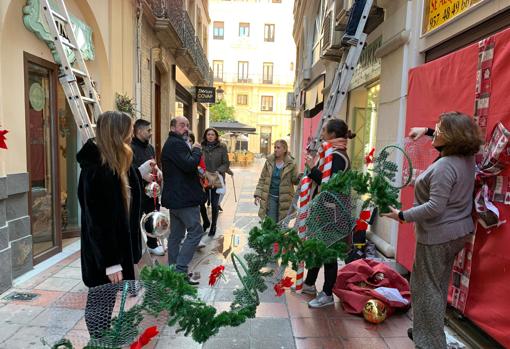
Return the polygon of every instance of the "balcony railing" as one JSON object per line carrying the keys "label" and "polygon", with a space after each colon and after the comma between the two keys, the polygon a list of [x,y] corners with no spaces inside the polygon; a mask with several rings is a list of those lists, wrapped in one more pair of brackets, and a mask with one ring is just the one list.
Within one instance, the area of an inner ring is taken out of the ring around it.
{"label": "balcony railing", "polygon": [[249,74],[244,76],[240,76],[236,73],[229,72],[225,72],[220,76],[214,77],[214,81],[218,82],[233,83],[259,84],[268,85],[294,85],[294,72],[289,72],[289,74],[273,75],[272,79],[268,79],[267,75],[265,76],[261,74]]}
{"label": "balcony railing", "polygon": [[191,21],[187,12],[183,10],[183,0],[145,0],[152,11],[153,15],[158,19],[167,19],[180,41],[180,48],[186,49],[197,68],[202,78],[206,83],[207,85],[212,86],[213,79],[212,71],[208,63],[207,58],[201,45],[199,39],[196,35],[195,29]]}

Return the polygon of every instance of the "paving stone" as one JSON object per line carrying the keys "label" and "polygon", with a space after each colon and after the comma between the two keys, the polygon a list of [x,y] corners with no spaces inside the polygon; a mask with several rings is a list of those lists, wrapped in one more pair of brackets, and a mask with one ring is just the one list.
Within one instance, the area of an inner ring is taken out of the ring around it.
{"label": "paving stone", "polygon": [[180,348],[178,349],[201,349],[202,345],[196,342],[190,337],[186,337],[160,336],[155,347],[157,349]]}
{"label": "paving stone", "polygon": [[214,338],[248,338],[250,335],[250,322],[254,320],[247,320],[247,321],[239,326],[233,327],[225,327],[221,328],[218,334],[212,338],[210,340]]}
{"label": "paving stone", "polygon": [[7,340],[17,332],[23,326],[16,324],[4,323],[0,323],[0,330],[1,328],[0,335],[0,344]]}
{"label": "paving stone", "polygon": [[15,324],[20,324],[24,325],[29,323],[37,316],[42,312],[43,312],[45,308],[40,306],[31,306],[15,304],[8,304],[0,309],[0,319],[5,322]]}
{"label": "paving stone", "polygon": [[65,278],[82,280],[82,276],[81,269],[79,268],[68,267],[64,267],[64,268],[52,276],[56,277]]}
{"label": "paving stone", "polygon": [[251,338],[251,342],[250,349],[266,349],[270,348],[279,349],[294,349],[296,348],[293,337],[286,338],[277,338],[269,339]]}
{"label": "paving stone", "polygon": [[290,321],[287,319],[285,319],[255,318],[251,320],[251,329],[250,334],[252,338],[267,339],[271,339],[276,338],[281,339],[285,339],[292,336],[292,331]]}
{"label": "paving stone", "polygon": [[80,284],[81,281],[77,279],[50,277],[35,287],[35,289],[39,289],[57,291],[69,291],[75,287],[76,285]]}
{"label": "paving stone", "polygon": [[72,329],[78,322],[84,314],[83,310],[72,309],[62,308],[48,308],[32,320],[30,324],[37,326],[50,326],[56,328],[62,328],[68,330]]}
{"label": "paving stone", "polygon": [[224,338],[213,338],[206,342],[203,348],[206,349],[245,349],[250,348],[250,339],[246,337],[242,336],[234,336],[236,337]]}
{"label": "paving stone", "polygon": [[[0,348],[11,349],[38,349],[50,347],[57,341],[64,337],[67,330],[60,328],[54,328],[34,326],[27,326],[22,328],[15,334],[3,343],[0,346]],[[45,346],[44,342],[48,343]]]}

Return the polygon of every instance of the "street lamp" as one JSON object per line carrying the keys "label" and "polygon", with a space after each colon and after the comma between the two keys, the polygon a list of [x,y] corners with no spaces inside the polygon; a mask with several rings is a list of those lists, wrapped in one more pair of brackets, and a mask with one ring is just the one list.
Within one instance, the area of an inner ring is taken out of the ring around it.
{"label": "street lamp", "polygon": [[221,102],[223,100],[224,96],[224,92],[225,92],[221,87],[220,85],[216,90],[216,96],[217,102]]}

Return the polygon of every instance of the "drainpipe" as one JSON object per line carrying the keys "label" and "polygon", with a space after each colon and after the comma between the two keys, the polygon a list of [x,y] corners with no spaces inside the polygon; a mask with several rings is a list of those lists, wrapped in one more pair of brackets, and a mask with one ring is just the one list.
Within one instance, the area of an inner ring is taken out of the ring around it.
{"label": "drainpipe", "polygon": [[137,10],[136,15],[137,19],[136,30],[136,75],[135,92],[136,114],[136,118],[139,119],[141,118],[142,101],[142,94],[141,90],[142,80],[142,68],[141,42],[143,15],[143,9],[142,5],[141,0],[137,0]]}

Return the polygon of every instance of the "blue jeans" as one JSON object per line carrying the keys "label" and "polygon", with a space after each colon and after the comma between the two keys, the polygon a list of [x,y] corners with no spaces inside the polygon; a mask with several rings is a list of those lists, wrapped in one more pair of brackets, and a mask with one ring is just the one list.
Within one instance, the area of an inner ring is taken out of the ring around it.
{"label": "blue jeans", "polygon": [[352,6],[349,18],[345,32],[345,34],[351,36],[355,35],[357,27],[361,19],[362,14],[366,3],[366,0],[355,0],[354,4]]}
{"label": "blue jeans", "polygon": [[[197,246],[202,238],[203,230],[200,219],[200,212],[199,206],[193,207],[178,209],[170,209],[170,234],[168,238],[168,260],[170,265],[176,265],[176,270],[180,272],[187,273],[188,269],[188,265],[191,261]],[[181,246],[181,242],[186,234],[186,236]]]}

